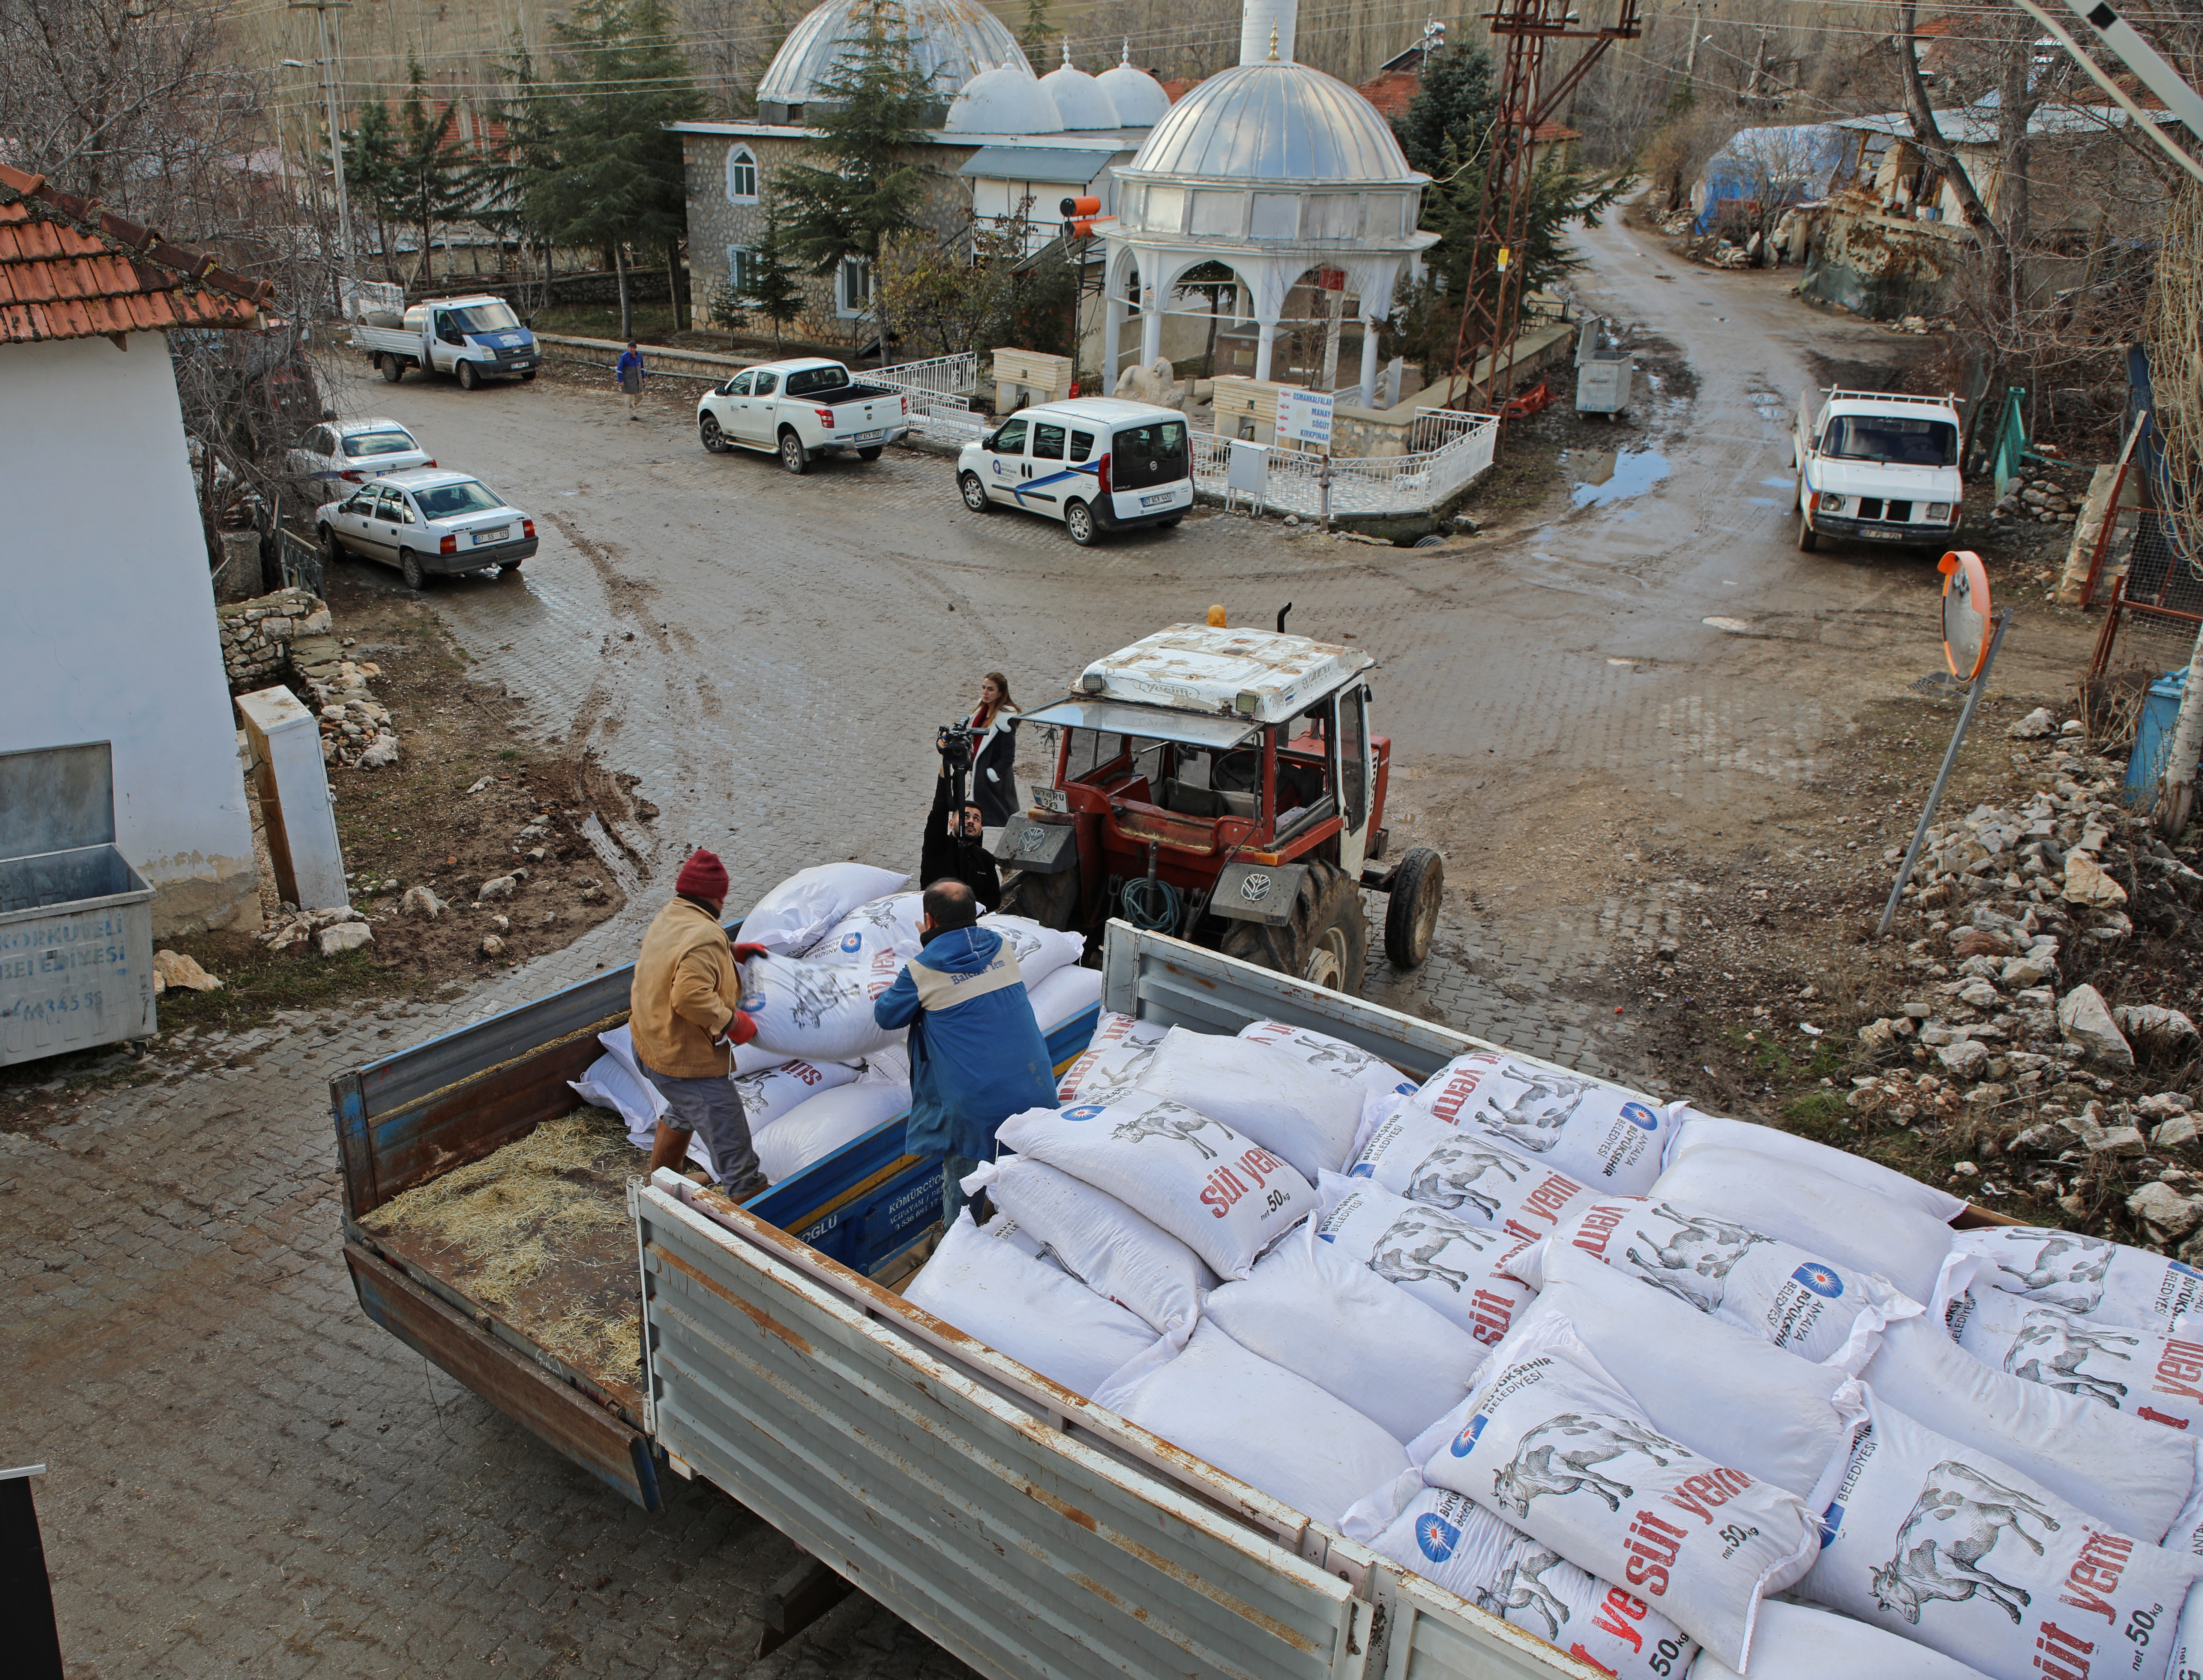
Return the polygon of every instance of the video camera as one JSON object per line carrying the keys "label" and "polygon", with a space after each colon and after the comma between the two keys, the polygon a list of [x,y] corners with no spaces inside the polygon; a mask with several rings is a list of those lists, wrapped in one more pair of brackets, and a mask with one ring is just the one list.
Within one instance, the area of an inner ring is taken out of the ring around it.
{"label": "video camera", "polygon": [[973,728],[967,723],[958,723],[942,727],[936,734],[936,749],[952,774],[969,770],[972,759],[972,744],[980,738],[982,732]]}

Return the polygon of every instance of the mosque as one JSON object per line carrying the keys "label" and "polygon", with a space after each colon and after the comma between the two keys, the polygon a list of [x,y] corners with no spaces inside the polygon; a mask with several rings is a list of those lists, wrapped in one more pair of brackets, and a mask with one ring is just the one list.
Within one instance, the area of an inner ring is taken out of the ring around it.
{"label": "mosque", "polygon": [[[905,32],[948,103],[942,125],[926,140],[933,182],[922,220],[944,239],[978,222],[1009,223],[1024,206],[1034,250],[1057,237],[1060,199],[1090,195],[1102,202],[1101,238],[1086,253],[1097,295],[1082,321],[1081,365],[1114,378],[1125,366],[1196,354],[1212,339],[1224,353],[1218,369],[1337,388],[1358,369],[1361,392],[1376,387],[1378,333],[1397,290],[1437,236],[1417,228],[1425,177],[1410,168],[1385,118],[1359,91],[1293,59],[1298,0],[1244,0],[1239,63],[1187,89],[1176,102],[1129,56],[1096,75],[1073,65],[1067,44],[1060,65],[1037,75],[1008,28],[977,0],[901,0]],[[774,172],[803,159],[812,111],[836,61],[863,33],[867,0],[824,0],[794,29],[759,85],[756,122],[683,122],[693,286],[701,298],[731,275],[738,289],[759,241]],[[858,333],[869,309],[871,275],[853,257],[818,281],[806,334],[828,339]],[[1188,274],[1219,263],[1231,282],[1181,292]]]}

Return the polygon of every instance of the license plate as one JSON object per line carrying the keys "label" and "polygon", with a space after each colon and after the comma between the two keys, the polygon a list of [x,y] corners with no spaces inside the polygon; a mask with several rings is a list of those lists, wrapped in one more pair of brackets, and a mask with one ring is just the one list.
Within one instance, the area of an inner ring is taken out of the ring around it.
{"label": "license plate", "polygon": [[859,433],[856,434],[854,441],[861,444],[881,440],[886,436],[884,427]]}
{"label": "license plate", "polygon": [[1143,508],[1150,508],[1169,504],[1174,498],[1173,492],[1166,492],[1161,494],[1142,497],[1140,504]]}
{"label": "license plate", "polygon": [[1899,530],[1862,529],[1860,534],[1870,539],[1885,540],[1902,540],[1906,534]]}
{"label": "license plate", "polygon": [[480,530],[472,533],[472,541],[477,545],[487,543],[502,541],[508,538],[511,528],[509,526],[489,530]]}
{"label": "license plate", "polygon": [[1067,795],[1060,788],[1033,784],[1031,789],[1034,804],[1037,808],[1056,814],[1068,814]]}

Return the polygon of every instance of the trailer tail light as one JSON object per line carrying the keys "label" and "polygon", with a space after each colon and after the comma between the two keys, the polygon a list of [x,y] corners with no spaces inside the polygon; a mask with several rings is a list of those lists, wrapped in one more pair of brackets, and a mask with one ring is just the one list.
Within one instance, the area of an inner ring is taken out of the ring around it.
{"label": "trailer tail light", "polygon": [[1110,475],[1111,455],[1105,451],[1099,458],[1097,465],[1097,492],[1105,498],[1111,493],[1111,481]]}
{"label": "trailer tail light", "polygon": [[523,518],[523,522],[524,538],[531,540],[535,539],[536,535],[535,528],[532,519]]}
{"label": "trailer tail light", "polygon": [[446,534],[440,539],[440,552],[444,555],[455,555],[458,551],[458,543],[456,536]]}

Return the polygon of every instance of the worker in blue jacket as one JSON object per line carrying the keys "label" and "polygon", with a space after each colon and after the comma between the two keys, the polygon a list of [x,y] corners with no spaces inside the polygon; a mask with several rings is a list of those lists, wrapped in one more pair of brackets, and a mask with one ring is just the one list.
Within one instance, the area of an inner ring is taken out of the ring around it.
{"label": "worker in blue jacket", "polygon": [[906,1142],[909,1153],[944,1155],[943,1223],[953,1223],[966,1200],[960,1181],[995,1153],[995,1134],[1003,1120],[1034,1107],[1058,1107],[1053,1064],[1033,1012],[1014,952],[999,933],[976,926],[979,909],[970,886],[948,878],[926,886],[923,894],[922,950],[874,1004],[875,1021],[887,1029],[907,1027],[913,1096]]}

